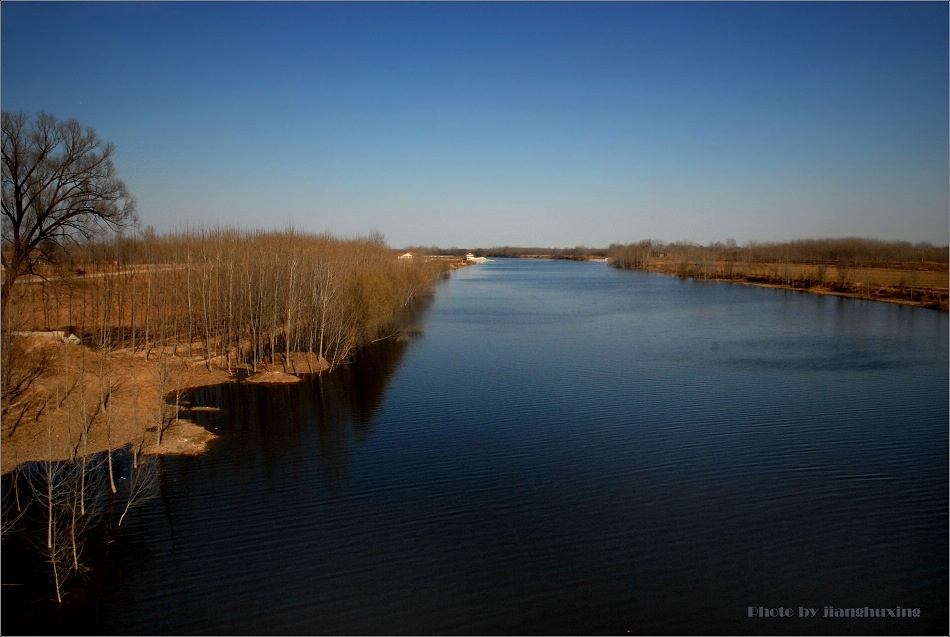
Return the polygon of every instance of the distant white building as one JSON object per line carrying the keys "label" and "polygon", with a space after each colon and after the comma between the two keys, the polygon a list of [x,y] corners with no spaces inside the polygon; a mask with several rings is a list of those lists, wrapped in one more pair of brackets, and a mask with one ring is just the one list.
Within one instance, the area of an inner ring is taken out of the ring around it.
{"label": "distant white building", "polygon": [[472,253],[470,252],[466,254],[466,260],[471,262],[480,263],[484,262],[488,260],[486,257],[477,257]]}
{"label": "distant white building", "polygon": [[407,252],[398,256],[398,259],[411,259],[413,258],[413,254],[411,252]]}

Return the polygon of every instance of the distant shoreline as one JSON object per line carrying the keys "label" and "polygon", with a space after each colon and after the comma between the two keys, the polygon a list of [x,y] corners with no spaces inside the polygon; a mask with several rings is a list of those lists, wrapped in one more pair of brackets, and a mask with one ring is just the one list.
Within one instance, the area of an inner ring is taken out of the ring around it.
{"label": "distant shoreline", "polygon": [[[875,301],[946,311],[950,310],[950,289],[937,287],[901,285],[890,285],[879,281],[881,271],[891,273],[898,282],[901,276],[916,273],[947,273],[945,264],[930,262],[919,264],[877,264],[881,267],[865,268],[852,268],[858,278],[867,271],[874,271],[879,275],[867,277],[866,282],[850,282],[843,280],[818,282],[807,276],[801,276],[805,270],[820,267],[812,264],[797,264],[790,266],[798,275],[782,276],[767,273],[769,269],[777,271],[778,265],[769,263],[734,263],[730,265],[738,270],[762,270],[761,274],[743,274],[723,275],[716,273],[708,273],[703,265],[684,260],[668,259],[659,259],[637,266],[613,266],[623,269],[635,269],[687,278],[743,284],[767,288],[791,290],[816,294]],[[536,254],[522,254],[514,258],[604,262],[610,263],[610,259],[599,256],[562,255],[540,253]],[[825,266],[832,277],[845,278],[838,270],[837,265]]]}
{"label": "distant shoreline", "polygon": [[774,264],[750,263],[731,264],[737,271],[732,275],[723,275],[717,270],[710,272],[694,263],[671,259],[654,261],[634,267],[614,266],[624,269],[636,269],[687,278],[725,282],[866,300],[879,301],[948,312],[948,299],[950,292],[946,287],[895,285],[885,282],[889,277],[898,280],[921,273],[931,273],[947,277],[946,264],[931,263],[921,264],[915,269],[903,264],[893,264],[889,267],[855,268],[852,277],[865,280],[849,281],[846,276],[834,271],[836,266],[826,266],[832,276],[840,280],[830,280],[824,277],[817,281],[805,272],[818,266],[793,265],[785,276],[774,272],[778,269]]}

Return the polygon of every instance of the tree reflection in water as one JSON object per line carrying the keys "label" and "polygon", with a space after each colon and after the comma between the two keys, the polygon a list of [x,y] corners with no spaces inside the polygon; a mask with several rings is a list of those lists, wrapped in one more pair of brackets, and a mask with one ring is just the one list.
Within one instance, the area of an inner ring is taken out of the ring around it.
{"label": "tree reflection in water", "polygon": [[196,390],[191,398],[192,404],[217,408],[218,412],[194,411],[190,416],[196,423],[221,435],[215,446],[224,446],[221,456],[235,463],[244,463],[248,455],[261,456],[262,464],[271,478],[283,478],[290,465],[286,460],[289,449],[313,449],[319,452],[324,487],[335,488],[345,479],[348,453],[352,443],[368,439],[391,377],[398,367],[412,340],[419,337],[427,313],[433,302],[431,295],[413,301],[404,311],[390,336],[361,348],[350,362],[327,374],[314,376],[296,384],[278,385],[231,383]]}

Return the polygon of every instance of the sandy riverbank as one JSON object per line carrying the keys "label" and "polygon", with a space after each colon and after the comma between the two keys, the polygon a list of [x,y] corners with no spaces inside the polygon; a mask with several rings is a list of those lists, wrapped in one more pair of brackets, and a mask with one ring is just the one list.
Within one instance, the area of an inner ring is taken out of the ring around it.
{"label": "sandy riverbank", "polygon": [[[28,389],[6,406],[0,445],[0,473],[6,474],[26,461],[63,460],[131,445],[143,454],[200,454],[216,436],[187,419],[192,407],[186,394],[193,389],[245,379],[250,382],[298,382],[301,375],[323,371],[327,364],[313,355],[293,355],[285,373],[282,361],[270,368],[259,368],[258,374],[248,376],[247,369],[227,368],[226,361],[216,359],[209,365],[200,357],[165,355],[163,364],[160,352],[152,350],[147,361],[144,351],[118,350],[102,356],[96,351],[83,345],[64,343],[52,338],[32,336],[15,336],[12,344],[27,363],[19,376],[33,375]],[[159,444],[159,423],[165,427]],[[83,436],[84,422],[89,423],[87,436]]]}

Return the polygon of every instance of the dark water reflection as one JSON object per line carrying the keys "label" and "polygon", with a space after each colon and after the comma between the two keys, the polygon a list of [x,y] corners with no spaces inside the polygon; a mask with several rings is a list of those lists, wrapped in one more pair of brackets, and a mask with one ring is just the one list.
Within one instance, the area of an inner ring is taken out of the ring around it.
{"label": "dark water reflection", "polygon": [[[196,419],[222,436],[205,458],[165,458],[161,499],[141,509],[110,547],[94,603],[31,619],[33,632],[323,634],[491,633],[674,634],[943,634],[947,633],[948,315],[929,310],[612,270],[601,265],[502,260],[462,270],[438,290],[419,336],[368,350],[353,366],[312,382],[280,387],[226,385],[195,393],[194,404],[218,407],[220,412],[195,412]],[[747,607],[827,607],[921,608],[920,619],[749,619]],[[14,619],[4,612],[4,633],[26,630]]]}
{"label": "dark water reflection", "polygon": [[[254,466],[264,472],[267,480],[280,480],[297,470],[288,459],[288,447],[292,454],[317,451],[324,486],[332,489],[345,480],[349,448],[368,439],[372,432],[386,386],[408,345],[405,339],[382,342],[360,353],[351,365],[331,374],[293,385],[268,385],[229,384],[202,389],[194,393],[194,403],[218,409],[220,413],[196,411],[189,415],[196,422],[212,431],[226,429],[226,437],[218,442],[216,452],[232,460],[231,471],[246,468],[249,452]],[[221,418],[240,413],[240,418],[229,419],[225,428],[221,424]]]}

